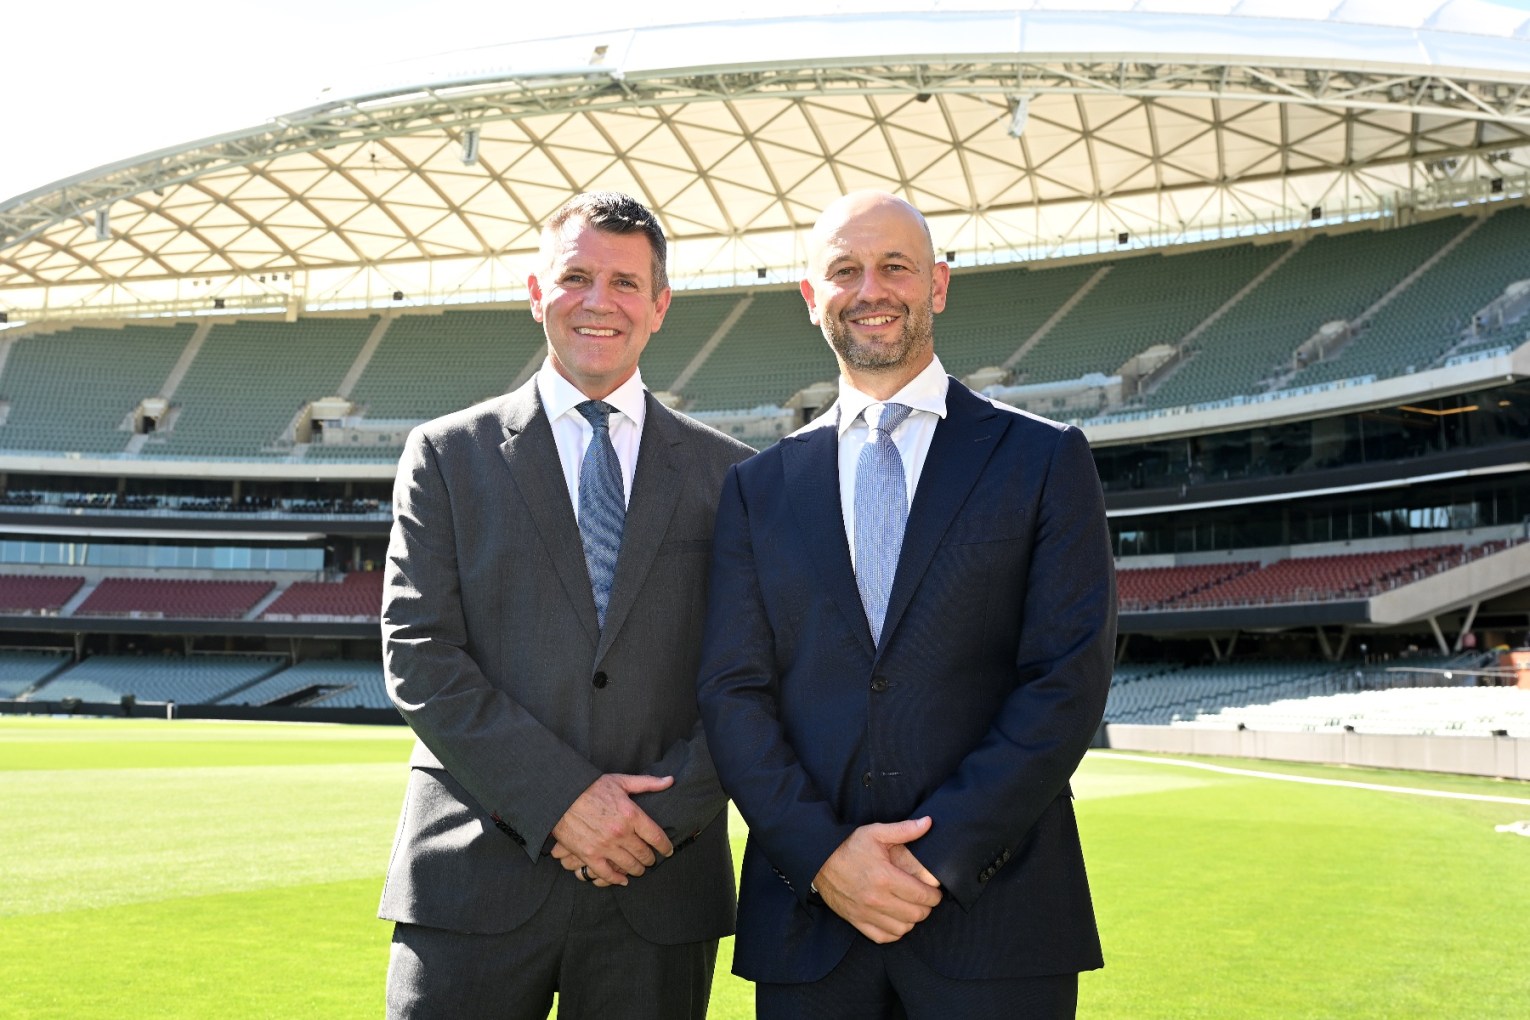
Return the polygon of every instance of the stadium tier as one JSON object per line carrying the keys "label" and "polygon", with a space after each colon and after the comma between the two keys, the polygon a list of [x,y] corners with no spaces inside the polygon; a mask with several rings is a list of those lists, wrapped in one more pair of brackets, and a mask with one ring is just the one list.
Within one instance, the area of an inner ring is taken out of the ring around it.
{"label": "stadium tier", "polygon": [[[1055,266],[956,269],[948,309],[937,322],[937,347],[949,371],[962,378],[982,368],[1009,367],[1014,385],[1053,384],[1116,371],[1151,347],[1181,352],[1147,373],[1142,391],[1100,410],[1159,410],[1348,379],[1400,375],[1523,343],[1530,321],[1479,322],[1479,314],[1516,281],[1530,279],[1530,209],[1511,206],[1481,217],[1449,216],[1405,228],[1324,234],[1171,253],[1138,254]],[[339,395],[355,405],[350,419],[375,433],[367,443],[356,432],[306,446],[306,457],[325,462],[393,460],[410,425],[503,392],[534,367],[543,346],[541,331],[524,307],[358,317],[273,318],[172,326],[82,327],[14,339],[0,365],[0,449],[214,458],[292,455],[300,412],[311,401]],[[780,406],[807,385],[835,378],[833,362],[796,289],[678,293],[643,359],[648,387],[677,392],[685,408],[703,413]],[[169,410],[135,446],[132,415],[141,400],[166,396]],[[1344,326],[1316,350],[1308,343],[1333,322]]]}
{"label": "stadium tier", "polygon": [[67,653],[59,651],[0,650],[0,698],[17,698],[69,665],[71,660]]}
{"label": "stadium tier", "polygon": [[1226,707],[1246,705],[1289,698],[1303,698],[1332,691],[1347,681],[1348,672],[1335,663],[1296,661],[1195,666],[1167,671],[1141,666],[1126,671],[1118,670],[1107,699],[1105,718],[1107,723],[1162,725]]}
{"label": "stadium tier", "polygon": [[74,595],[84,583],[83,577],[62,577],[43,575],[0,575],[0,612],[41,613],[57,613]]}
{"label": "stadium tier", "polygon": [[1118,569],[1117,574],[1119,607],[1123,610],[1141,610],[1167,607],[1205,589],[1215,586],[1234,577],[1258,569],[1259,565],[1251,561],[1221,564]]}
{"label": "stadium tier", "polygon": [[[302,662],[268,677],[251,686],[243,688],[221,699],[221,704],[259,706],[282,704],[312,705],[321,704],[336,708],[342,701],[350,708],[353,698],[360,707],[392,707],[385,694],[381,704],[377,704],[374,689],[382,689],[382,668],[378,661],[340,660],[312,660]],[[362,689],[361,693],[349,694]]]}
{"label": "stadium tier", "polygon": [[290,453],[292,438],[288,431],[307,402],[336,394],[377,320],[376,315],[361,319],[319,318],[287,323],[280,320],[247,320],[213,325],[173,395],[172,405],[178,407],[169,429],[156,431],[144,444],[145,456],[257,457],[269,451]]}
{"label": "stadium tier", "polygon": [[33,701],[59,701],[68,697],[96,703],[115,703],[128,694],[140,701],[194,704],[210,703],[268,676],[283,665],[284,659],[264,656],[230,656],[199,654],[192,656],[126,656],[98,655],[90,657],[41,686],[30,696]]}
{"label": "stadium tier", "polygon": [[482,310],[448,310],[436,315],[405,315],[394,318],[348,396],[371,419],[427,420],[505,392],[526,363],[546,346],[541,329],[525,310],[490,309]]}
{"label": "stadium tier", "polygon": [[1212,729],[1247,729],[1268,731],[1325,732],[1351,731],[1355,733],[1530,737],[1530,694],[1515,687],[1444,686],[1440,687],[1403,687],[1379,690],[1348,691],[1297,698],[1285,698],[1266,703],[1223,706],[1175,724]]}
{"label": "stadium tier", "polygon": [[358,664],[353,676],[353,685],[321,697],[310,703],[314,707],[335,708],[392,709],[393,705],[387,694],[381,664]]}
{"label": "stadium tier", "polygon": [[75,615],[160,617],[190,619],[239,619],[246,615],[274,587],[271,581],[159,579],[113,577],[104,580],[90,593],[75,611]]}
{"label": "stadium tier", "polygon": [[169,326],[126,326],[119,329],[80,327],[10,342],[0,378],[0,390],[7,412],[0,428],[0,449],[103,453],[122,453],[132,437],[131,417],[141,401],[160,394],[167,377],[198,327],[190,322]]}
{"label": "stadium tier", "polygon": [[382,573],[378,571],[350,573],[337,582],[294,582],[260,615],[263,620],[279,620],[378,619],[382,598]]}

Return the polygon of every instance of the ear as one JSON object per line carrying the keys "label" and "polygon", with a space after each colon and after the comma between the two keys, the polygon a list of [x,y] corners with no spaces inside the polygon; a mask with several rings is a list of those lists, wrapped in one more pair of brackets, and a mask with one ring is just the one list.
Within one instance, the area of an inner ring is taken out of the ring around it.
{"label": "ear", "polygon": [[672,300],[672,289],[666,286],[660,293],[655,301],[655,312],[650,332],[655,332],[659,331]]}
{"label": "ear", "polygon": [[803,279],[800,283],[800,290],[808,308],[810,320],[814,325],[820,325],[820,312],[816,300],[816,294],[811,280]]}
{"label": "ear", "polygon": [[543,299],[537,275],[533,274],[527,278],[527,285],[530,301],[531,310],[534,320],[540,323],[544,321],[543,310]]}
{"label": "ear", "polygon": [[949,265],[943,261],[935,262],[932,277],[932,285],[931,302],[932,312],[939,313],[945,309],[950,278]]}

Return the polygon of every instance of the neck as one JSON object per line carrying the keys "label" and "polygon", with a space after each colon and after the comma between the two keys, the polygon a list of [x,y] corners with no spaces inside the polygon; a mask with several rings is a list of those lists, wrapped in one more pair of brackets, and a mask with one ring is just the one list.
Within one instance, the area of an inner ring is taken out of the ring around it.
{"label": "neck", "polygon": [[902,364],[873,369],[853,367],[842,361],[840,365],[841,371],[857,390],[883,403],[895,395],[933,362],[933,352],[929,350],[924,357],[911,364]]}

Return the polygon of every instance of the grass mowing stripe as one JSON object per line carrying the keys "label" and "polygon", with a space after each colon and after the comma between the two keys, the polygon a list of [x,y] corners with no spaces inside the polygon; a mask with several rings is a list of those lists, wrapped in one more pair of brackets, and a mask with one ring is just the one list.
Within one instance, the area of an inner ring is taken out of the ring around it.
{"label": "grass mowing stripe", "polygon": [[1296,775],[1231,767],[1181,759],[1160,757],[1146,758],[1100,752],[1095,753],[1102,759],[1150,761],[1159,765],[1197,769],[1224,774],[1291,782],[1450,799],[1468,800],[1530,807],[1530,798],[1514,797],[1402,786]]}

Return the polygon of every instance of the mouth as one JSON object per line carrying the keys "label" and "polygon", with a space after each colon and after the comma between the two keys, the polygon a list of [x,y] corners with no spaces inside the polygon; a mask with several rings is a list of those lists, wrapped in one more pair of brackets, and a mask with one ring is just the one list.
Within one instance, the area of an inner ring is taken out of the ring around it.
{"label": "mouth", "polygon": [[613,328],[583,327],[576,327],[574,332],[581,336],[597,338],[612,338],[618,336],[618,331]]}
{"label": "mouth", "polygon": [[852,324],[862,328],[878,328],[895,322],[898,316],[890,314],[879,314],[851,319]]}

